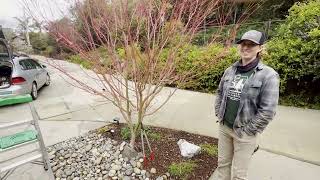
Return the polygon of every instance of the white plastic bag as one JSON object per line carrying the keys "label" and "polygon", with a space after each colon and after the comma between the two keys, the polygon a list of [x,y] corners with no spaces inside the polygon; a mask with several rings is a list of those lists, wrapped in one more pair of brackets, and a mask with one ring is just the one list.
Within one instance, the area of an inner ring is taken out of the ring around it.
{"label": "white plastic bag", "polygon": [[198,154],[201,150],[202,149],[198,146],[188,142],[184,139],[180,139],[177,144],[178,144],[181,154],[183,157],[192,158],[193,156]]}

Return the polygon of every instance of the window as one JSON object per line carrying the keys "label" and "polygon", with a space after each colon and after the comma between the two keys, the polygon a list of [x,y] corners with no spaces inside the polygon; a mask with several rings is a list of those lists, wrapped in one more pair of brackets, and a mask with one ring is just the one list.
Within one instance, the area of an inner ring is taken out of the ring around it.
{"label": "window", "polygon": [[29,70],[36,69],[36,65],[32,63],[32,60],[28,59],[23,60],[19,61],[19,63],[22,67],[22,70]]}
{"label": "window", "polygon": [[34,61],[30,59],[27,59],[28,64],[30,64],[29,67],[31,67],[27,69],[36,69],[36,64],[32,62]]}
{"label": "window", "polygon": [[29,60],[32,65],[38,69],[42,69],[41,65],[36,61],[32,59]]}
{"label": "window", "polygon": [[27,68],[25,60],[20,60],[22,61],[19,61],[20,66],[21,64],[21,69],[23,70],[27,70]]}

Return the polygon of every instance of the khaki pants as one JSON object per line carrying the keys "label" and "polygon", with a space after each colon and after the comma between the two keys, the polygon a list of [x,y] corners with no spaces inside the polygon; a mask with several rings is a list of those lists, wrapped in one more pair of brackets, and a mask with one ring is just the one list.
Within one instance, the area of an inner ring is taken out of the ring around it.
{"label": "khaki pants", "polygon": [[250,163],[253,152],[257,145],[258,137],[256,136],[249,136],[244,133],[242,138],[240,138],[235,134],[233,130],[225,125],[221,124],[219,130],[218,153],[218,166],[214,174],[214,180],[247,180],[249,163]]}

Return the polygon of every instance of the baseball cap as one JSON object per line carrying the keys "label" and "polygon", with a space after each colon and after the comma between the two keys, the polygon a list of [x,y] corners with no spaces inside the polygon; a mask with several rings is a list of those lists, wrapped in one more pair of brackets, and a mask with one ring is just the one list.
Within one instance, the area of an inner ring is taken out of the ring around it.
{"label": "baseball cap", "polygon": [[241,39],[238,42],[237,40],[237,44],[239,44],[244,40],[249,40],[259,45],[260,45],[264,44],[265,40],[265,36],[264,33],[263,33],[259,31],[253,30],[249,30],[251,31],[248,31],[242,35]]}

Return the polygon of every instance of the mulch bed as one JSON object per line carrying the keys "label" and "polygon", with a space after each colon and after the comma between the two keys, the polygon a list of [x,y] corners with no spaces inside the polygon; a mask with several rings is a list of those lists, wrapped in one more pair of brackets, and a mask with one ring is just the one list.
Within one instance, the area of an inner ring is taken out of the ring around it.
{"label": "mulch bed", "polygon": [[[152,132],[157,133],[161,135],[161,140],[155,140],[149,137],[149,140],[155,154],[155,161],[149,162],[147,167],[143,168],[149,170],[152,168],[156,168],[157,172],[152,178],[152,179],[162,175],[168,172],[168,167],[173,163],[177,163],[184,162],[190,160],[196,162],[197,166],[192,173],[188,175],[186,179],[195,180],[208,180],[211,175],[217,166],[217,157],[210,156],[205,153],[201,153],[197,155],[190,159],[183,158],[180,152],[179,147],[177,143],[179,139],[184,139],[191,143],[198,145],[203,144],[213,144],[217,145],[218,141],[216,138],[194,134],[186,132],[163,128],[149,126]],[[125,124],[121,124],[117,125],[111,125],[115,131],[114,136],[111,138],[120,142],[123,141],[120,132],[122,127],[125,127]],[[141,148],[141,140],[139,135],[136,141],[138,148]],[[171,175],[170,179],[180,179],[177,177],[172,177]],[[106,134],[104,135],[110,136],[110,134]]]}

